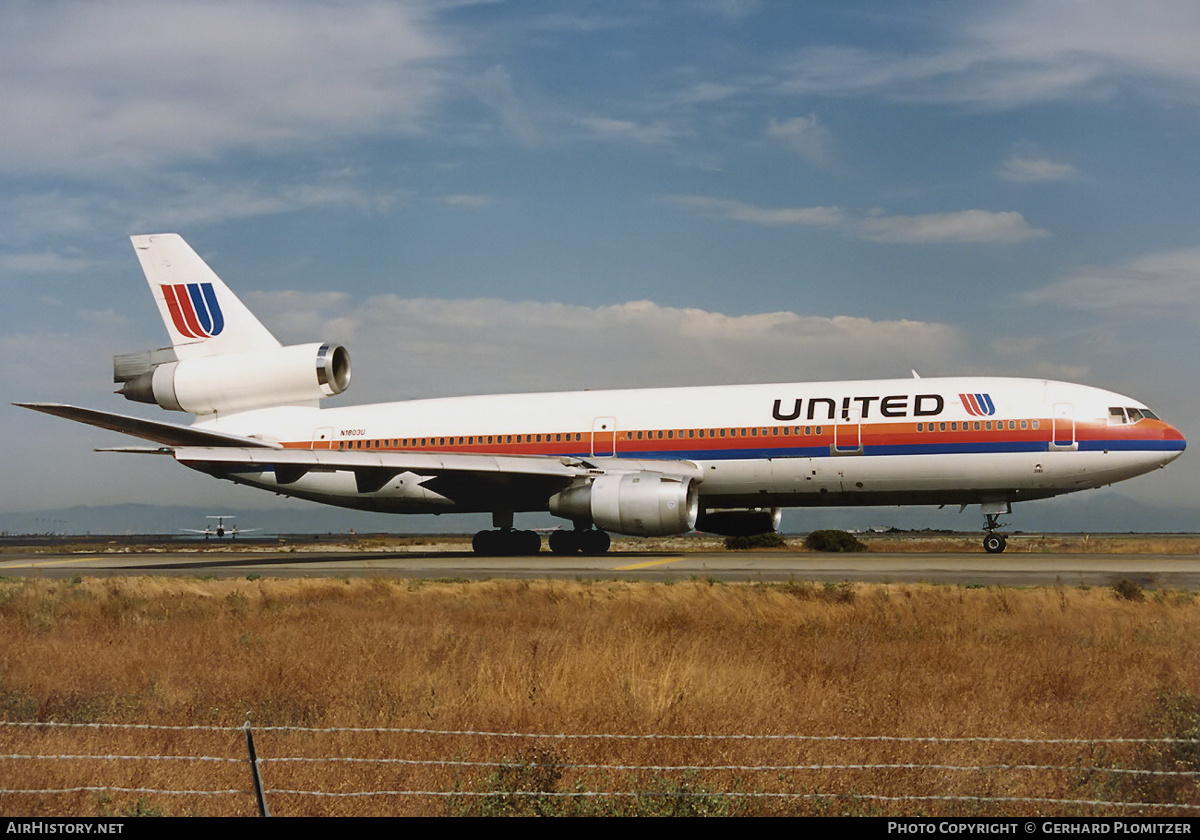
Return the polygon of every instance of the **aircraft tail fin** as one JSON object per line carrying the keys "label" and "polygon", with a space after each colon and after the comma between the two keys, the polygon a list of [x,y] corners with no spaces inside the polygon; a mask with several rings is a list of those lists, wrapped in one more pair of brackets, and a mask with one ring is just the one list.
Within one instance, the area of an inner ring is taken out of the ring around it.
{"label": "aircraft tail fin", "polygon": [[171,340],[176,357],[180,360],[279,348],[280,344],[215,273],[177,233],[132,236],[131,240]]}

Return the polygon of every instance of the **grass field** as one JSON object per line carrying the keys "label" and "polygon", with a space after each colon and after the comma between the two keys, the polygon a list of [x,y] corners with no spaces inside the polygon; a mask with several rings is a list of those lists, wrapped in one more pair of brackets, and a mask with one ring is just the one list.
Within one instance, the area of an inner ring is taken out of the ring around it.
{"label": "grass field", "polygon": [[[261,756],[359,756],[519,761],[554,766],[511,768],[285,763],[266,764],[266,784],[276,790],[538,790],[546,797],[320,797],[275,793],[267,796],[278,814],[423,814],[544,811],[557,813],[676,812],[682,803],[704,813],[863,813],[916,814],[1138,813],[1137,809],[1021,802],[847,800],[840,795],[1029,797],[1200,805],[1197,776],[1118,776],[1086,767],[1200,770],[1200,745],[1038,745],[970,743],[554,740],[431,735],[269,731],[268,726],[395,728],[535,733],[712,734],[1048,738],[1200,737],[1200,604],[1192,593],[1054,587],[1024,590],[946,586],[577,582],[426,582],[383,579],[218,581],[114,579],[0,581],[0,720],[238,727],[248,718],[257,729]],[[92,785],[158,789],[249,789],[244,763],[0,759],[5,787],[29,790]],[[221,731],[50,729],[0,726],[0,754],[151,754],[245,756],[240,734]],[[250,797],[96,792],[0,795],[0,811],[10,815],[242,814],[254,811]],[[1058,771],[906,769],[675,772],[562,768],[583,763],[611,766],[908,764],[1068,766]],[[553,796],[579,787],[692,795],[595,800]],[[826,794],[804,799],[710,797],[718,791]]]}

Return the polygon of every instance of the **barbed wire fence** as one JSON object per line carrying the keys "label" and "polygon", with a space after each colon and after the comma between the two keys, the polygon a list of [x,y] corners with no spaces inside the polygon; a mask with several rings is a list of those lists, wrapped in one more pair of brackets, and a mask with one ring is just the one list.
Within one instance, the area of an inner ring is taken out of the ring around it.
{"label": "barbed wire fence", "polygon": [[286,726],[179,726],[148,724],[0,722],[0,809],[12,815],[263,814],[297,815],[424,814],[715,814],[758,813],[944,815],[994,816],[1049,811],[1059,815],[1200,815],[1200,738],[1028,738],[762,734],[583,734],[407,728],[329,728]]}

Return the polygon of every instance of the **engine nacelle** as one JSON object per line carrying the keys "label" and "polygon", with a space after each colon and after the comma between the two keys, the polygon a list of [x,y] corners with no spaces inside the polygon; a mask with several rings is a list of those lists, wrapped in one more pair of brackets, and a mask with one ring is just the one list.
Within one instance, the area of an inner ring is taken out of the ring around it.
{"label": "engine nacelle", "polygon": [[777,532],[781,523],[782,508],[748,508],[746,509],[714,509],[701,511],[696,522],[697,530],[723,536],[749,536]]}
{"label": "engine nacelle", "polygon": [[695,527],[698,510],[697,492],[693,479],[670,476],[644,471],[629,473],[615,473],[598,476],[588,483],[575,485],[553,496],[549,503],[549,512],[576,522],[590,522],[604,530],[635,536],[665,536],[689,532]]}
{"label": "engine nacelle", "polygon": [[343,392],[349,385],[351,373],[349,352],[341,345],[312,343],[273,349],[175,361],[157,361],[154,353],[135,354],[114,359],[114,381],[125,382],[120,391],[128,400],[159,404],[163,408],[201,414],[238,411],[284,405],[308,403]]}

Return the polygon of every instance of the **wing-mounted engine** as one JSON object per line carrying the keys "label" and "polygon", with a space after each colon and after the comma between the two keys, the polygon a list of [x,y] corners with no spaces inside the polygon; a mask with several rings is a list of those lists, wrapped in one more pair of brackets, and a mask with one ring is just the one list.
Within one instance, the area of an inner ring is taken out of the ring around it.
{"label": "wing-mounted engine", "polygon": [[310,404],[322,398],[342,393],[350,385],[351,369],[349,352],[340,344],[314,343],[179,360],[172,349],[142,352],[114,357],[114,382],[123,383],[119,393],[131,400],[155,404],[167,409],[202,414],[239,411],[284,405]]}
{"label": "wing-mounted engine", "polygon": [[665,536],[689,532],[695,527],[698,511],[696,483],[691,478],[666,475],[647,471],[624,473],[611,473],[598,476],[585,483],[577,484],[553,496],[549,501],[550,512],[578,523],[591,523],[604,530],[635,536]]}

